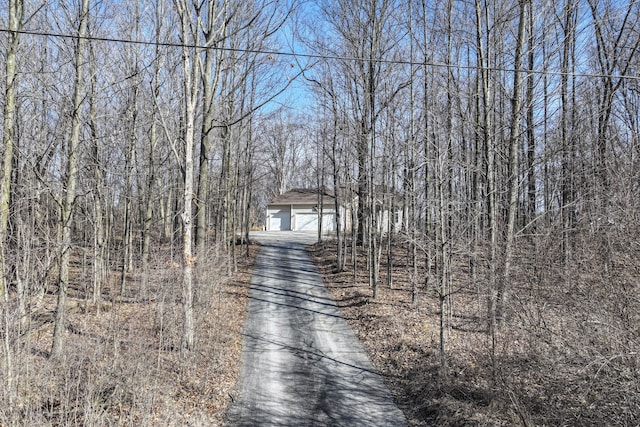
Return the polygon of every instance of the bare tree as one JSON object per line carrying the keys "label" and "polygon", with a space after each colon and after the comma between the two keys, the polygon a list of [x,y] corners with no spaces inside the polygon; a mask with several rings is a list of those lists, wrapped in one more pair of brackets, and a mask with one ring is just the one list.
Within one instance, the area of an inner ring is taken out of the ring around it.
{"label": "bare tree", "polygon": [[13,160],[15,125],[17,76],[18,76],[16,59],[19,43],[19,32],[22,28],[24,16],[24,2],[20,0],[10,0],[9,5],[9,30],[5,58],[5,86],[3,116],[3,148],[0,181],[0,299],[2,320],[3,352],[5,357],[3,361],[6,381],[6,390],[9,396],[8,402],[11,406],[14,400],[13,367],[12,352],[10,346],[10,323],[9,300],[7,285],[9,281],[8,275],[10,270],[7,265],[6,252],[10,205],[11,189],[11,181]]}
{"label": "bare tree", "polygon": [[64,194],[61,200],[60,220],[61,236],[59,254],[58,296],[57,300],[54,331],[50,356],[55,357],[62,355],[64,334],[66,328],[65,317],[67,290],[69,282],[69,267],[72,245],[72,231],[76,201],[76,188],[78,181],[78,164],[82,118],[82,112],[81,108],[84,98],[84,72],[86,65],[84,58],[87,42],[86,37],[89,18],[89,0],[82,0],[81,7],[79,11],[79,23],[74,65],[75,69],[74,85],[71,112],[71,124],[70,135],[67,148],[67,162],[65,176]]}
{"label": "bare tree", "polygon": [[523,97],[522,90],[524,78],[524,73],[522,69],[524,52],[527,38],[526,31],[528,19],[526,14],[531,13],[531,0],[519,0],[519,10],[518,27],[515,51],[515,59],[513,81],[513,94],[511,98],[511,115],[509,146],[509,158],[508,162],[509,178],[507,227],[502,272],[497,291],[497,297],[496,316],[502,319],[504,307],[508,299],[508,283],[510,276],[516,233],[516,226],[520,177],[519,176],[519,163],[520,144],[522,132],[521,126],[523,113]]}
{"label": "bare tree", "polygon": [[486,160],[486,189],[488,212],[488,220],[490,232],[489,243],[489,271],[490,269],[488,288],[488,312],[492,341],[492,348],[495,349],[495,329],[496,323],[495,308],[497,301],[498,232],[497,225],[498,219],[496,177],[496,169],[495,165],[496,153],[493,126],[493,114],[492,110],[493,100],[493,85],[489,72],[490,68],[489,51],[489,29],[491,25],[486,14],[488,8],[483,6],[482,0],[475,0],[476,24],[476,35],[478,66],[480,76],[479,80],[481,91],[481,96],[479,118],[479,128],[483,137]]}
{"label": "bare tree", "polygon": [[570,238],[575,219],[573,214],[574,184],[573,160],[575,153],[575,147],[571,139],[572,113],[575,107],[571,103],[569,88],[569,73],[573,71],[572,58],[575,50],[576,36],[575,30],[577,15],[577,6],[572,0],[568,0],[564,6],[564,13],[563,38],[561,62],[561,84],[560,91],[561,103],[560,132],[562,156],[561,187],[561,195],[562,199],[561,214],[563,233],[563,255],[566,268],[569,264],[571,257],[571,243]]}
{"label": "bare tree", "polygon": [[180,35],[182,44],[182,61],[184,101],[184,126],[183,131],[184,155],[183,172],[184,188],[183,192],[182,233],[183,254],[182,259],[182,288],[183,320],[182,349],[191,350],[195,347],[195,338],[193,312],[194,283],[193,272],[195,261],[192,234],[193,229],[192,218],[192,204],[195,198],[194,185],[194,155],[196,106],[199,94],[200,67],[198,61],[197,48],[191,46],[199,46],[200,38],[199,26],[201,22],[200,9],[192,10],[192,5],[188,4],[186,0],[176,0],[175,5],[181,21]]}
{"label": "bare tree", "polygon": [[92,193],[93,205],[93,241],[93,283],[91,297],[93,304],[98,303],[101,298],[102,289],[107,279],[107,243],[106,204],[104,187],[105,183],[105,166],[103,162],[98,139],[97,94],[97,83],[96,61],[94,47],[89,45],[89,63],[91,70],[90,88],[88,97],[89,107],[89,123],[91,136],[90,159],[93,172],[93,189]]}
{"label": "bare tree", "polygon": [[203,111],[199,159],[196,216],[196,245],[197,251],[201,256],[204,252],[209,187],[209,180],[213,140],[216,135],[215,120],[215,115],[218,110],[217,100],[213,97],[217,92],[222,72],[221,64],[225,57],[224,50],[220,49],[225,40],[229,35],[227,26],[233,13],[230,6],[230,2],[225,1],[220,4],[209,2],[205,4],[206,12],[202,30],[204,35],[206,49],[201,74],[203,85],[202,97]]}

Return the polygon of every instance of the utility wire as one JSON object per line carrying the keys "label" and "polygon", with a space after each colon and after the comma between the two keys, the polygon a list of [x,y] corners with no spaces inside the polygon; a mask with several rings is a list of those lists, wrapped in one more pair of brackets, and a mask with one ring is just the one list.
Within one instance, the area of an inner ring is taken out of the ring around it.
{"label": "utility wire", "polygon": [[482,67],[474,65],[449,64],[436,62],[375,58],[374,59],[361,57],[279,51],[275,50],[243,48],[221,47],[206,46],[173,42],[149,41],[107,37],[85,36],[39,31],[24,30],[14,31],[4,28],[0,28],[0,32],[34,36],[70,39],[79,39],[102,42],[139,45],[197,49],[202,50],[212,49],[237,53],[262,54],[262,55],[323,60],[332,60],[352,62],[374,62],[383,64],[423,66],[438,68],[465,70],[481,70],[512,73],[519,72],[538,75],[579,77],[592,78],[607,78],[640,81],[640,75],[624,75],[578,72],[565,72],[545,70],[527,69],[516,70],[512,68],[496,67]]}

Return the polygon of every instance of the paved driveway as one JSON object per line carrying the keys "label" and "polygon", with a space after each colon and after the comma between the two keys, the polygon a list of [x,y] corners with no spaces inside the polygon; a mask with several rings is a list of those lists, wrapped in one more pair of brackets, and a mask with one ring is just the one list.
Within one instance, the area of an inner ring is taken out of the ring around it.
{"label": "paved driveway", "polygon": [[394,405],[390,394],[380,377],[373,369],[352,331],[329,296],[314,266],[305,251],[305,244],[312,243],[318,238],[315,233],[278,233],[256,233],[252,237],[263,244],[256,260],[244,333],[243,362],[238,401],[229,409],[227,425],[232,426],[406,426],[404,414]]}
{"label": "paved driveway", "polygon": [[282,243],[287,243],[308,245],[317,242],[318,238],[317,232],[299,231],[262,231],[258,232],[250,232],[250,239],[257,241],[265,245],[270,245]]}

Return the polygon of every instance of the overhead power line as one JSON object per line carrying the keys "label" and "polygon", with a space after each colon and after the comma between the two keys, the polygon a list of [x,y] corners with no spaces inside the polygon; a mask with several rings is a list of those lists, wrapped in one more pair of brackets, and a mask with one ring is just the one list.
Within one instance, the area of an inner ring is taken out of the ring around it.
{"label": "overhead power line", "polygon": [[398,59],[370,58],[324,54],[290,52],[264,49],[221,47],[217,47],[171,42],[137,40],[111,37],[85,36],[50,32],[26,30],[14,31],[4,28],[0,28],[0,32],[45,37],[69,39],[81,39],[100,42],[152,46],[198,49],[203,50],[212,49],[237,53],[261,54],[271,56],[324,60],[331,60],[355,62],[367,62],[371,61],[382,64],[424,66],[439,68],[466,70],[478,70],[483,69],[488,71],[505,72],[512,73],[517,71],[530,74],[554,76],[570,76],[592,78],[608,78],[640,81],[640,75],[624,75],[578,72],[564,72],[547,70],[525,69],[516,70],[512,68],[498,67],[482,67],[475,65],[449,64],[429,61],[415,61]]}

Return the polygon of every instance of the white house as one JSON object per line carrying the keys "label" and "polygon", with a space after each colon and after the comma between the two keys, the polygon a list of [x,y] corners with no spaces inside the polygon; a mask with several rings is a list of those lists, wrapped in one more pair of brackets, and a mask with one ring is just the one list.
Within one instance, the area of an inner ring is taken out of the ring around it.
{"label": "white house", "polygon": [[335,203],[334,196],[332,192],[325,191],[321,199],[321,204],[318,190],[312,189],[294,189],[274,198],[267,206],[266,227],[266,231],[318,231],[321,211],[322,213],[322,230],[323,234],[331,233],[336,231]]}

